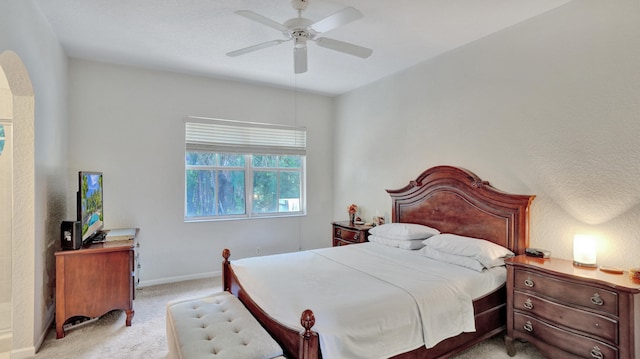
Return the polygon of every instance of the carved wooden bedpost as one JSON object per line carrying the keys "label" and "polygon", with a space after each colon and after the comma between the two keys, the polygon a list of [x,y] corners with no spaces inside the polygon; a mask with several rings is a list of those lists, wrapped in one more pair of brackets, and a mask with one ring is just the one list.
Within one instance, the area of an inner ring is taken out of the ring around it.
{"label": "carved wooden bedpost", "polygon": [[300,333],[300,340],[299,353],[298,358],[305,359],[318,359],[319,347],[319,338],[317,333],[311,330],[311,328],[315,323],[315,316],[311,310],[308,309],[302,312],[301,319],[301,324],[305,330]]}
{"label": "carved wooden bedpost", "polygon": [[230,254],[230,250],[226,248],[222,250],[222,255],[224,259],[222,264],[223,286],[223,290],[225,291],[229,291],[230,293],[230,277],[229,279],[230,274],[229,267],[230,263],[229,260]]}
{"label": "carved wooden bedpost", "polygon": [[319,335],[311,329],[315,323],[315,317],[313,312],[308,309],[302,312],[300,323],[304,329],[301,333],[298,328],[288,328],[277,322],[261,309],[246,293],[241,286],[234,274],[229,260],[230,256],[230,250],[225,248],[222,252],[223,259],[222,266],[222,272],[223,290],[229,292],[238,297],[250,312],[283,348],[288,357],[299,359],[320,359]]}

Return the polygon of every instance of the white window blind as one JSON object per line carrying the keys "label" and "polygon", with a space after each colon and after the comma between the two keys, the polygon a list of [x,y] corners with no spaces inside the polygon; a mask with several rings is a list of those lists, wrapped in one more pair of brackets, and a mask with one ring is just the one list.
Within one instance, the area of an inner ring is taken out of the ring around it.
{"label": "white window blind", "polygon": [[188,117],[185,121],[185,139],[187,151],[228,152],[234,153],[263,154],[306,155],[306,128],[282,125],[278,125],[196,117]]}

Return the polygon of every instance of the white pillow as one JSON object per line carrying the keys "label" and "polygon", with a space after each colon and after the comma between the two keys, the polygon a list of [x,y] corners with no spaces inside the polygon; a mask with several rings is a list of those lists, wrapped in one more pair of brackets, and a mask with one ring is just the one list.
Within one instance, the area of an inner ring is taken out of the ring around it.
{"label": "white pillow", "polygon": [[484,271],[486,269],[484,265],[474,258],[470,257],[457,255],[443,252],[431,247],[424,247],[418,251],[419,253],[429,258],[439,261],[456,265],[464,267],[480,272]]}
{"label": "white pillow", "polygon": [[487,268],[504,265],[504,259],[514,256],[513,252],[506,248],[486,240],[452,234],[440,234],[429,238],[423,241],[426,246],[434,248],[446,253],[475,258]]}
{"label": "white pillow", "polygon": [[384,224],[369,229],[370,234],[397,240],[404,240],[425,239],[440,233],[437,229],[429,227],[424,225],[408,223],[390,223]]}
{"label": "white pillow", "polygon": [[422,243],[422,239],[412,240],[397,240],[389,238],[378,236],[373,235],[369,235],[368,240],[372,242],[381,244],[402,249],[411,250],[415,250],[424,247],[424,244]]}

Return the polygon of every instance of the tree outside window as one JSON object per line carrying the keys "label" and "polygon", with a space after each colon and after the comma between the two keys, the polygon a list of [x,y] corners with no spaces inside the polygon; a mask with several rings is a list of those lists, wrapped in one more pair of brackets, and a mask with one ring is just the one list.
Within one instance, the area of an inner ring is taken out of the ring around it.
{"label": "tree outside window", "polygon": [[305,215],[305,185],[306,129],[298,127],[190,117],[185,122],[185,220],[189,221],[299,215]]}
{"label": "tree outside window", "polygon": [[[185,157],[186,169],[186,191],[185,218],[190,219],[249,217],[259,217],[265,215],[302,214],[302,183],[303,157],[293,155],[250,155],[194,152],[187,152]],[[251,179],[250,185],[247,180]]]}

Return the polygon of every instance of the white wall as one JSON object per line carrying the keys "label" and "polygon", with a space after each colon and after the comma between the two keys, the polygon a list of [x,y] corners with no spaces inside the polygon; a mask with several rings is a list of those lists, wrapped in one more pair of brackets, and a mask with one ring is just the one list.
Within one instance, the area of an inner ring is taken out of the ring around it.
{"label": "white wall", "polygon": [[[77,170],[103,171],[104,175],[104,208],[106,228],[139,227],[141,268],[140,277],[143,285],[197,277],[221,271],[222,250],[229,247],[233,259],[256,255],[256,249],[260,246],[260,255],[330,246],[332,151],[333,100],[326,97],[301,93],[297,95],[298,117],[294,114],[296,94],[291,91],[239,83],[73,59],[70,63],[70,110],[69,161],[70,195],[77,190]],[[184,223],[184,118],[189,115],[271,123],[307,126],[308,144],[307,164],[308,212],[307,217]],[[74,197],[68,195],[68,217],[73,219]]]}
{"label": "white wall", "polygon": [[0,61],[14,93],[14,177],[18,180],[14,181],[13,302],[14,325],[12,358],[30,357],[34,354],[53,318],[54,274],[53,252],[59,240],[59,226],[65,212],[66,182],[66,146],[67,58],[49,26],[31,0],[0,0]]}
{"label": "white wall", "polygon": [[640,215],[640,72],[637,67],[640,53],[640,2],[633,0],[608,1],[585,0],[577,1],[451,52],[399,74],[342,96],[337,101],[336,152],[334,218],[346,218],[346,204],[354,202],[362,206],[366,220],[378,210],[389,219],[390,200],[384,189],[402,187],[429,167],[442,164],[459,166],[469,169],[498,188],[509,192],[536,195],[531,212],[531,246],[549,249],[554,256],[571,259],[573,233],[588,233],[599,237],[599,263],[625,267],[638,266]]}

